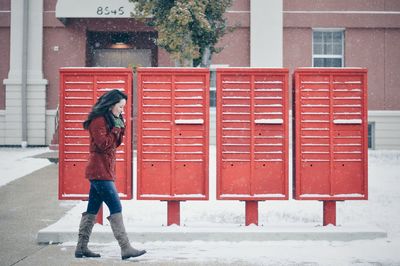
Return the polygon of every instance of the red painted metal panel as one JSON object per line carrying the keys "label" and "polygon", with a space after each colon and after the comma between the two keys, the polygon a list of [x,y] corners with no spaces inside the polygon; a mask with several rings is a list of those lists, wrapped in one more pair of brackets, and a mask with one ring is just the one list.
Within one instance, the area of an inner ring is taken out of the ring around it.
{"label": "red painted metal panel", "polygon": [[89,155],[89,136],[88,131],[83,129],[82,122],[85,120],[93,105],[101,95],[110,90],[115,89],[119,89],[128,95],[128,100],[124,111],[127,133],[121,146],[117,149],[116,162],[116,172],[117,178],[115,182],[120,195],[121,199],[132,199],[132,150],[131,146],[132,140],[131,133],[132,123],[131,119],[132,107],[132,70],[125,68],[60,68],[60,90],[59,121],[60,125],[59,138],[59,199],[71,199],[75,200],[88,199],[89,187],[89,182],[85,180],[85,170]]}
{"label": "red painted metal panel", "polygon": [[138,199],[177,200],[207,200],[209,194],[208,190],[209,128],[209,70],[201,68],[139,68],[137,81],[138,95],[138,164],[137,168],[138,174]]}
{"label": "red painted metal panel", "polygon": [[222,68],[217,70],[217,198],[233,200],[283,200],[288,199],[288,75],[288,69],[248,68]]}
{"label": "red painted metal panel", "polygon": [[323,225],[326,226],[330,224],[336,226],[336,201],[332,201],[327,200],[323,201]]}
{"label": "red painted metal panel", "polygon": [[294,140],[295,144],[294,161],[294,198],[301,200],[335,200],[368,199],[367,182],[368,131],[367,108],[367,70],[359,68],[300,68],[295,71],[294,108]]}

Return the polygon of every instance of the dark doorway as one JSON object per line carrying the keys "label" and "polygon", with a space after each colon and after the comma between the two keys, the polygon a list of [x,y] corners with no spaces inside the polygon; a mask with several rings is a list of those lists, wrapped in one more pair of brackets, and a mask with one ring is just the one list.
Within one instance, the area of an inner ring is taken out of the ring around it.
{"label": "dark doorway", "polygon": [[114,67],[145,66],[143,67],[157,66],[157,47],[155,44],[156,33],[152,32],[88,32],[88,45],[87,66],[98,67]]}

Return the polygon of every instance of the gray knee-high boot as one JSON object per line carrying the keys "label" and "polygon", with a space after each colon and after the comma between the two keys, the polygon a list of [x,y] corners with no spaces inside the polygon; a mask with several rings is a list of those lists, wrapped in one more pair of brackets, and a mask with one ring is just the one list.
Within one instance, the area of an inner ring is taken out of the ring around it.
{"label": "gray knee-high boot", "polygon": [[110,221],[110,222],[113,233],[118,242],[121,249],[121,257],[123,260],[127,259],[131,257],[137,257],[142,255],[146,253],[146,251],[144,250],[138,250],[134,248],[131,246],[124,226],[122,214],[120,213],[116,213],[106,218]]}
{"label": "gray knee-high boot", "polygon": [[88,257],[100,257],[100,254],[95,253],[89,250],[88,245],[89,239],[92,232],[92,229],[95,223],[96,215],[90,214],[86,212],[83,212],[79,227],[78,243],[75,252],[75,257],[77,258]]}

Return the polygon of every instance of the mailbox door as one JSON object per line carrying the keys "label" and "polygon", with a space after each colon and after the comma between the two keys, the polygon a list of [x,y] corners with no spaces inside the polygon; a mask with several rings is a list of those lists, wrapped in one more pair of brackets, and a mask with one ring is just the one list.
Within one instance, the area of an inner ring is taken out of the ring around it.
{"label": "mailbox door", "polygon": [[282,69],[226,68],[217,70],[217,199],[244,200],[255,200],[288,199],[287,183],[288,159],[288,69]]}
{"label": "mailbox door", "polygon": [[208,178],[209,98],[209,69],[167,68],[139,68],[138,73],[138,188],[138,199],[179,200],[208,200]]}
{"label": "mailbox door", "polygon": [[295,75],[295,131],[294,135],[295,143],[295,183],[294,195],[296,199],[338,200],[353,199],[367,199],[367,157],[368,151],[367,136],[367,73],[365,69],[297,69]]}
{"label": "mailbox door", "polygon": [[75,200],[88,198],[90,183],[85,180],[85,170],[89,156],[89,135],[88,131],[83,129],[82,122],[85,120],[93,105],[101,95],[110,90],[115,89],[119,89],[128,95],[128,100],[123,114],[126,121],[126,133],[122,145],[117,149],[116,160],[116,172],[117,178],[115,182],[120,195],[121,199],[132,199],[132,170],[131,139],[132,73],[130,69],[96,68],[62,68],[60,71],[60,91],[59,122],[59,199],[71,199]]}

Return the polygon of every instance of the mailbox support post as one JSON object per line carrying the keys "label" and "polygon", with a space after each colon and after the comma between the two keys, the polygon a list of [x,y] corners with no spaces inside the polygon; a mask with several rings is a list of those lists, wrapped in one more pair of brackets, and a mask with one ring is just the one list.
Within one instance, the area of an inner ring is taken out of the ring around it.
{"label": "mailbox support post", "polygon": [[294,170],[293,195],[296,200],[317,200],[323,202],[323,226],[336,225],[336,202],[347,200],[368,200],[368,115],[367,68],[297,68],[295,72],[295,76],[293,92],[294,113],[293,140],[295,146],[293,160]]}
{"label": "mailbox support post", "polygon": [[217,183],[217,200],[236,200],[245,202],[245,226],[252,224],[258,225],[258,202],[269,200],[288,200],[288,146],[289,142],[288,117],[289,102],[288,97],[288,78],[289,70],[285,68],[218,68],[216,72],[217,98]]}
{"label": "mailbox support post", "polygon": [[190,200],[209,200],[209,86],[209,68],[172,68],[144,67],[137,70],[137,144],[137,200],[158,200],[167,202],[167,226],[180,225],[180,202]]}
{"label": "mailbox support post", "polygon": [[326,200],[328,201],[323,201],[323,226],[326,226],[330,224],[336,226],[336,201]]}
{"label": "mailbox support post", "polygon": [[248,200],[246,201],[245,202],[245,208],[246,218],[245,225],[248,226],[251,224],[259,225],[258,224],[258,201]]}
{"label": "mailbox support post", "polygon": [[179,226],[180,224],[180,201],[167,201],[167,211],[168,215],[167,220],[167,225],[169,226],[175,224]]}

